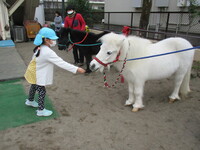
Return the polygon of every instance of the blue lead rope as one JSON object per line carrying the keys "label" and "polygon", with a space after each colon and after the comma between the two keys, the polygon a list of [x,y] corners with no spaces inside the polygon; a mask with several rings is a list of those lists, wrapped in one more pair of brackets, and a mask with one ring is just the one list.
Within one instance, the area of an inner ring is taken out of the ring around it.
{"label": "blue lead rope", "polygon": [[200,46],[196,46],[198,47],[194,47],[186,49],[175,51],[161,54],[154,55],[142,57],[130,59],[125,60],[127,61],[137,60],[151,58],[160,56],[172,54],[182,52],[191,50],[200,48]]}

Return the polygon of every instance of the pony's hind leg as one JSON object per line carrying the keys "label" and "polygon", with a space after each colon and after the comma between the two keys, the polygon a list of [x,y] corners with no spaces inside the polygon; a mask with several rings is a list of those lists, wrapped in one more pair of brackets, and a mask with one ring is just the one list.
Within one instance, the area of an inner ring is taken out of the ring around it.
{"label": "pony's hind leg", "polygon": [[172,93],[169,97],[169,103],[172,103],[176,100],[180,100],[179,93],[180,88],[184,78],[185,74],[186,73],[183,73],[177,72],[175,75],[174,85],[174,89]]}
{"label": "pony's hind leg", "polygon": [[127,106],[132,105],[134,102],[133,89],[133,83],[129,82],[128,83],[129,97],[127,101],[126,99],[125,106]]}

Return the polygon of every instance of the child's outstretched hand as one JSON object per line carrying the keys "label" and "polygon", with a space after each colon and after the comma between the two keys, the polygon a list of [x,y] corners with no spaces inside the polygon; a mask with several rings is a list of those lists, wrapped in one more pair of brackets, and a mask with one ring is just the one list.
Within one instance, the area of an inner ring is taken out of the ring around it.
{"label": "child's outstretched hand", "polygon": [[81,68],[79,68],[78,67],[77,72],[81,73],[85,73],[85,70]]}

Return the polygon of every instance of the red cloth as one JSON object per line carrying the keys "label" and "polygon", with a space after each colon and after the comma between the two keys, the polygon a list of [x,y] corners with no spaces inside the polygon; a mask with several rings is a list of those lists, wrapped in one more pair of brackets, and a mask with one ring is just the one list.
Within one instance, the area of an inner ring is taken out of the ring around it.
{"label": "red cloth", "polygon": [[[86,25],[85,21],[80,13],[76,13],[75,18],[74,17],[70,18],[68,15],[65,19],[64,24],[65,29],[66,28],[71,28],[77,30],[85,31],[85,27]],[[74,19],[73,28],[72,26],[73,18]]]}
{"label": "red cloth", "polygon": [[130,34],[130,27],[126,26],[124,26],[122,30],[122,33],[127,36]]}

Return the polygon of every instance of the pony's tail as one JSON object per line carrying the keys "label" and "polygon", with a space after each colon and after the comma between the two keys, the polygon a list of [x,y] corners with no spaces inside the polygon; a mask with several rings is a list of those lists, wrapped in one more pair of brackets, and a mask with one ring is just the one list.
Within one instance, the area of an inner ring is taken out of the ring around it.
{"label": "pony's tail", "polygon": [[190,82],[191,71],[191,67],[189,67],[187,73],[186,73],[180,88],[180,91],[181,97],[185,98],[190,91],[191,91],[190,88],[189,84]]}

